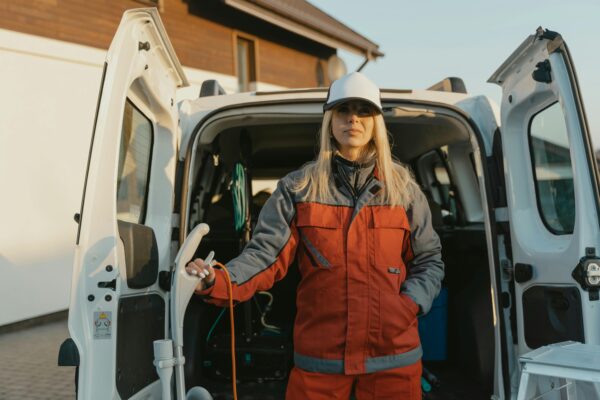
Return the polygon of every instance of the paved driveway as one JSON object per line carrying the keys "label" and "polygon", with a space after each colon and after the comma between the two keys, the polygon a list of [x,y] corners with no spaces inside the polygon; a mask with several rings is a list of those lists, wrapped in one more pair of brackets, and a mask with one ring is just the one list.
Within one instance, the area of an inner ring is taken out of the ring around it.
{"label": "paved driveway", "polygon": [[67,328],[67,320],[54,322],[9,333],[0,334],[0,399],[4,400],[21,399],[75,399],[74,388],[74,367],[57,367],[58,351],[61,343],[69,336]]}

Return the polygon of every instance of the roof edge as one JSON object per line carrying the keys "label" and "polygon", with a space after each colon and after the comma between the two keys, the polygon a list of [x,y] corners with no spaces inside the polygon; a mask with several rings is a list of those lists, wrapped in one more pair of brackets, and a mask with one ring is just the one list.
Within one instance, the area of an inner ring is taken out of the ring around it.
{"label": "roof edge", "polygon": [[[342,49],[364,56],[370,60],[384,56],[377,45],[358,33],[347,27],[346,28],[354,34],[359,36],[366,41],[373,44],[371,47],[361,46],[331,35],[312,27],[275,12],[264,7],[249,1],[239,0],[223,0],[226,5],[275,25],[329,47]],[[328,17],[333,18],[327,14]]]}

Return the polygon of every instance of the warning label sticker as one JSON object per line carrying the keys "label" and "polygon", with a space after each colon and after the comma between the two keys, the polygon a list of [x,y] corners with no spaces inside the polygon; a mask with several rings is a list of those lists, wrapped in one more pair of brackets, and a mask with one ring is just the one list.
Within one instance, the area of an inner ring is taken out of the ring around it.
{"label": "warning label sticker", "polygon": [[95,311],[94,314],[94,339],[111,339],[112,316],[112,312],[108,311]]}

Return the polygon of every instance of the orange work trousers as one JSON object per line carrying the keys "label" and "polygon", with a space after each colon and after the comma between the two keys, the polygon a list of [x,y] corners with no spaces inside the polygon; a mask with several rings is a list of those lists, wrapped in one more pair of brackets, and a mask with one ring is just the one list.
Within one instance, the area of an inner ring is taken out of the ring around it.
{"label": "orange work trousers", "polygon": [[286,400],[349,400],[353,388],[356,400],[422,400],[421,383],[422,367],[420,362],[404,367],[358,375],[333,374],[309,372],[295,367],[291,371],[286,392]]}

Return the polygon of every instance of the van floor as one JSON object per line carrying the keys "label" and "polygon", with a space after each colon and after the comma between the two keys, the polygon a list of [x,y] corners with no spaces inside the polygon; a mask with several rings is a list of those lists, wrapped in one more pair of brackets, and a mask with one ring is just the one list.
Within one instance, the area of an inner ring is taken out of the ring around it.
{"label": "van floor", "polygon": [[[287,381],[279,381],[275,382],[266,382],[260,383],[256,382],[238,383],[237,389],[239,400],[281,400],[285,398],[285,392],[287,384]],[[214,400],[233,400],[231,382],[215,382],[213,381],[205,387],[211,392]]]}
{"label": "van floor", "polygon": [[[439,380],[439,384],[432,388],[430,392],[423,394],[423,400],[486,400],[490,398],[490,394],[484,392],[476,382],[469,382],[465,375],[465,371],[460,371],[454,366],[444,363],[427,363],[427,367]],[[238,383],[238,400],[281,400],[285,398],[285,392],[287,381],[279,381],[277,382],[268,382],[258,383],[256,382]],[[218,382],[212,381],[206,387],[213,394],[214,400],[233,400],[232,390],[230,382]],[[355,400],[355,396],[351,396],[351,400]]]}
{"label": "van floor", "polygon": [[424,365],[430,372],[436,376],[438,380],[438,384],[433,386],[430,392],[424,393],[423,400],[486,400],[490,398],[492,394],[484,391],[479,383],[475,381],[470,381],[469,377],[474,375],[468,372],[448,363],[442,362],[425,362]]}

